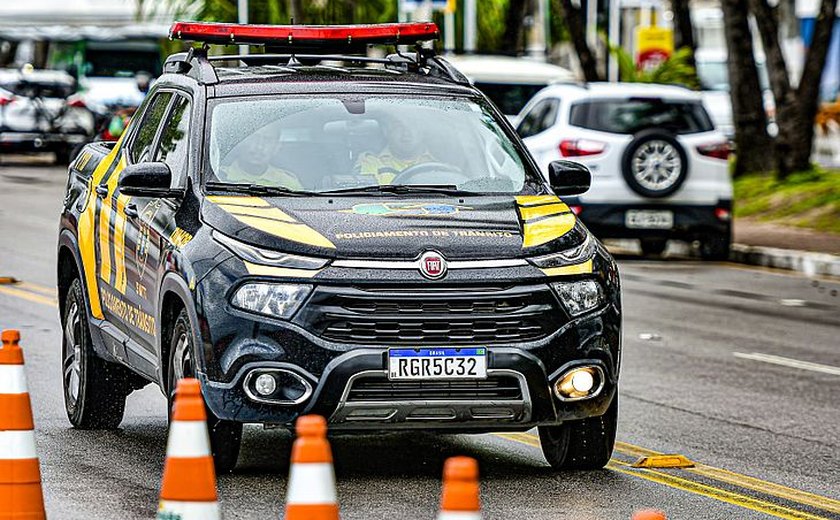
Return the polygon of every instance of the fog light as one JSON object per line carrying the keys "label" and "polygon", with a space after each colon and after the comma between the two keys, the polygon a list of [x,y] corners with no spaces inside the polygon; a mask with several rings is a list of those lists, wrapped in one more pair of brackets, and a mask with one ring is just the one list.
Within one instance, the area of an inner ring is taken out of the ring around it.
{"label": "fog light", "polygon": [[599,393],[604,383],[604,375],[602,369],[596,366],[582,366],[570,370],[557,380],[554,386],[555,395],[560,399],[564,401],[570,401],[583,399],[593,397]]}
{"label": "fog light", "polygon": [[267,396],[272,395],[276,391],[277,385],[276,381],[273,375],[269,374],[261,374],[256,378],[255,383],[255,391],[262,396]]}

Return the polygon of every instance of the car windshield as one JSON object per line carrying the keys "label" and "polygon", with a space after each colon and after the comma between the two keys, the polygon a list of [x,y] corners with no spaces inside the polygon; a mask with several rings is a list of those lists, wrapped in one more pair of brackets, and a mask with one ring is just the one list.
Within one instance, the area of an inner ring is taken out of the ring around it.
{"label": "car windshield", "polygon": [[379,95],[355,95],[345,97],[323,96],[228,99],[218,101],[212,109],[209,136],[206,181],[244,186],[274,187],[307,192],[351,192],[355,189],[377,192],[379,188],[396,186],[420,189],[424,186],[476,193],[524,193],[539,189],[540,177],[523,157],[488,108],[470,99],[427,97],[408,98]]}

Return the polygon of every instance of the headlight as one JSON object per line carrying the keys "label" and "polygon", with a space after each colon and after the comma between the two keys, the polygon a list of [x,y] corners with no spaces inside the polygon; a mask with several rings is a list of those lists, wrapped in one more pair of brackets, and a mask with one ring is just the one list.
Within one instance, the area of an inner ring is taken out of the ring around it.
{"label": "headlight", "polygon": [[313,270],[322,268],[328,263],[327,259],[308,257],[259,248],[239,241],[213,230],[213,236],[216,240],[242,259],[257,264],[270,266]]}
{"label": "headlight", "polygon": [[539,268],[546,269],[578,264],[582,263],[592,258],[596,248],[596,242],[590,234],[586,234],[582,242],[565,250],[556,253],[530,258],[529,262]]}
{"label": "headlight", "polygon": [[293,284],[280,284],[260,282],[253,282],[245,284],[238,288],[231,299],[231,304],[235,307],[247,311],[268,316],[287,319],[292,316],[312,290],[312,286]]}
{"label": "headlight", "polygon": [[556,292],[565,308],[573,318],[598,307],[604,302],[604,295],[600,284],[596,280],[583,280],[551,283],[552,287]]}

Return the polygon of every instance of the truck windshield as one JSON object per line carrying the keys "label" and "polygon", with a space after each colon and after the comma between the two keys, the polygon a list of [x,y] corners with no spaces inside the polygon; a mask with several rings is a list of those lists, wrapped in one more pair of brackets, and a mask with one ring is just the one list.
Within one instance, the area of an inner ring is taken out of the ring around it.
{"label": "truck windshield", "polygon": [[220,183],[277,187],[304,192],[345,192],[378,186],[447,186],[459,191],[485,193],[523,193],[539,189],[540,178],[498,123],[489,109],[470,99],[427,97],[410,98],[360,94],[339,97],[323,96],[225,99],[217,101],[211,111],[206,179],[218,188]]}

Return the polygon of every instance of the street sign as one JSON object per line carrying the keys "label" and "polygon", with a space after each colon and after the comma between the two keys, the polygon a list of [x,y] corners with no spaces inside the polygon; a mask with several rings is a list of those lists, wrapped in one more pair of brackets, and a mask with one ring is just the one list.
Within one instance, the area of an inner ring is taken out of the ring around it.
{"label": "street sign", "polygon": [[656,68],[670,57],[674,50],[673,30],[655,26],[649,26],[647,27],[637,27],[636,32],[636,61],[637,67],[641,70],[651,70]]}

